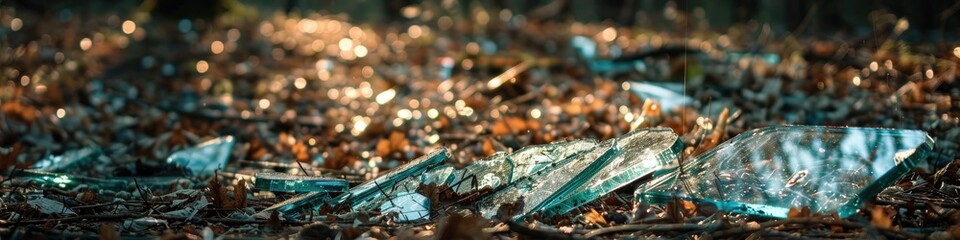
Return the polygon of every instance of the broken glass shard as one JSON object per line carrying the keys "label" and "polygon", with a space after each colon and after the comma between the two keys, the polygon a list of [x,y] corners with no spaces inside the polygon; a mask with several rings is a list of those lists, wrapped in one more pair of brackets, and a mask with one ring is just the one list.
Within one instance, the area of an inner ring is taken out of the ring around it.
{"label": "broken glass shard", "polygon": [[590,151],[597,146],[598,142],[594,139],[574,139],[576,140],[560,141],[549,144],[529,146],[522,148],[508,156],[509,161],[513,164],[513,172],[509,179],[513,182],[531,175],[574,155]]}
{"label": "broken glass shard", "polygon": [[682,166],[640,186],[635,193],[638,200],[662,204],[675,198],[716,205],[720,210],[774,218],[786,218],[790,208],[808,207],[814,212],[826,214],[837,212],[843,218],[856,213],[862,202],[871,198],[909,172],[932,149],[933,141],[924,131],[862,128],[803,126],[780,126],[753,130],[739,135],[696,158],[683,162]]}
{"label": "broken glass shard", "polygon": [[690,105],[694,102],[694,99],[688,96],[683,95],[683,83],[652,83],[634,82],[630,82],[630,91],[636,95],[644,99],[651,99],[659,103],[664,110],[671,111],[678,107]]}
{"label": "broken glass shard", "polygon": [[304,210],[315,211],[323,205],[338,205],[350,202],[352,210],[368,210],[370,203],[386,197],[385,193],[406,179],[419,177],[449,159],[451,155],[444,146],[425,155],[411,161],[377,178],[352,188],[347,192],[334,199],[329,199],[329,195],[324,192],[316,192],[306,193],[274,205],[258,213],[257,217],[264,218],[270,216],[271,212],[278,211],[288,218],[299,218]]}
{"label": "broken glass shard", "polygon": [[591,151],[583,154],[573,156],[558,163],[555,168],[549,168],[516,182],[486,198],[480,201],[480,209],[483,217],[492,218],[501,204],[508,203],[513,203],[522,197],[525,204],[519,213],[523,215],[533,211],[536,207],[549,200],[551,196],[559,190],[564,184],[574,182],[576,177],[583,175],[591,175],[601,168],[615,153],[612,140],[603,142]]}
{"label": "broken glass shard", "polygon": [[68,174],[63,174],[32,170],[16,170],[13,175],[13,182],[32,181],[41,185],[41,187],[52,187],[64,189],[71,189],[83,184],[88,185],[96,185],[103,189],[125,189],[129,183],[127,181],[115,179],[101,179],[76,176]]}
{"label": "broken glass shard", "polygon": [[[590,151],[574,155],[527,177],[486,198],[480,204],[481,212],[485,217],[492,218],[501,204],[515,202],[523,197],[524,204],[517,217],[543,210],[559,211],[572,208],[589,201],[598,196],[662,169],[670,167],[670,163],[673,162],[679,148],[677,136],[670,129],[639,129],[619,138],[612,139],[602,142]],[[606,183],[591,181],[611,181]]]}
{"label": "broken glass shard", "polygon": [[560,195],[558,201],[550,206],[545,205],[543,210],[545,214],[550,215],[565,213],[636,181],[662,174],[678,165],[678,157],[682,150],[683,145],[678,136],[670,128],[655,128],[642,131],[634,131],[618,138],[615,144],[618,153],[611,162],[577,188],[568,194]]}
{"label": "broken glass shard", "polygon": [[509,181],[513,168],[513,163],[508,161],[506,153],[498,152],[494,154],[471,164],[462,169],[457,169],[451,174],[452,178],[448,184],[458,193],[463,193],[468,192],[486,187],[495,188]]}
{"label": "broken glass shard", "polygon": [[227,136],[209,140],[199,144],[197,146],[175,152],[167,158],[167,163],[181,167],[189,172],[192,176],[205,177],[213,175],[216,170],[225,167],[233,150],[235,143],[233,136]]}
{"label": "broken glass shard", "polygon": [[108,189],[121,190],[133,188],[138,184],[143,188],[157,189],[158,188],[167,189],[171,184],[189,183],[189,180],[177,177],[159,177],[137,178],[136,184],[133,178],[117,178],[105,179],[79,176],[68,174],[54,173],[35,170],[16,170],[11,177],[13,183],[21,183],[29,181],[36,183],[45,188],[50,187],[64,189],[72,189],[82,185],[96,185],[103,189]]}
{"label": "broken glass shard", "polygon": [[88,167],[93,165],[102,152],[99,148],[84,148],[75,150],[68,151],[58,156],[50,155],[34,163],[33,168],[44,171],[59,172],[81,169],[88,169]]}
{"label": "broken glass shard", "polygon": [[256,174],[255,189],[278,192],[345,192],[349,187],[348,181],[342,179],[308,176],[296,175],[274,172],[262,172]]}
{"label": "broken glass shard", "polygon": [[385,215],[389,215],[389,213],[394,213],[398,214],[394,217],[394,221],[399,222],[410,222],[424,220],[428,220],[430,216],[430,203],[429,199],[422,195],[414,192],[402,192],[393,197],[388,201],[384,202],[380,207],[380,211]]}

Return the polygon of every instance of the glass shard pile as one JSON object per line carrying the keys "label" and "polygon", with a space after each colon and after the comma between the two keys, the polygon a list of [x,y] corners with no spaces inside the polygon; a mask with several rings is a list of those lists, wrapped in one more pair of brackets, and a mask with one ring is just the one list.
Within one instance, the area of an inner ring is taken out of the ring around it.
{"label": "glass shard pile", "polygon": [[258,213],[257,217],[264,218],[269,217],[273,211],[278,211],[286,217],[291,218],[300,218],[304,211],[315,211],[324,205],[337,205],[349,203],[352,210],[373,210],[365,209],[378,199],[385,198],[386,192],[405,180],[422,176],[426,172],[440,165],[452,156],[446,148],[442,147],[411,161],[381,176],[350,189],[345,193],[333,198],[326,192],[314,192],[306,193],[276,204]]}
{"label": "glass shard pile", "polygon": [[677,157],[682,146],[677,136],[669,129],[640,129],[620,137],[602,142],[591,150],[581,154],[572,155],[529,176],[512,184],[480,201],[480,211],[484,217],[493,218],[501,204],[516,202],[522,198],[524,203],[522,209],[512,217],[521,217],[541,210],[548,215],[566,212],[638,179],[649,176],[675,165]]}
{"label": "glass shard pile", "polygon": [[661,204],[676,198],[716,205],[719,210],[776,218],[786,218],[790,208],[808,207],[814,212],[828,214],[836,211],[843,218],[856,213],[862,202],[873,197],[886,187],[894,183],[911,170],[933,148],[932,140],[924,131],[865,128],[798,126],[780,126],[752,130],[741,134],[694,159],[683,162],[682,167],[677,168],[640,186],[635,193],[638,200]]}
{"label": "glass shard pile", "polygon": [[350,187],[346,180],[334,178],[294,175],[285,173],[271,172],[262,172],[256,174],[255,188],[261,190],[277,192],[344,192]]}
{"label": "glass shard pile", "polygon": [[212,139],[199,144],[191,148],[185,149],[172,153],[166,160],[168,164],[172,164],[180,167],[189,172],[192,176],[203,177],[208,177],[213,175],[217,169],[220,169],[226,166],[234,147],[235,141],[231,135],[218,138]]}

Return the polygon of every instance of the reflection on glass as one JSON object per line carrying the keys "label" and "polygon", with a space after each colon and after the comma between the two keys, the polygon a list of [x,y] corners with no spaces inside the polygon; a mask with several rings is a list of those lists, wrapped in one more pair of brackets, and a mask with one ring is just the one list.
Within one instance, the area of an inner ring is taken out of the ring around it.
{"label": "reflection on glass", "polygon": [[369,210],[370,203],[386,196],[386,191],[393,188],[406,179],[418,177],[439,165],[451,157],[450,153],[444,146],[434,151],[411,161],[377,178],[352,188],[347,192],[333,199],[325,192],[316,192],[306,193],[276,204],[258,213],[256,217],[267,218],[274,211],[278,211],[289,218],[299,218],[304,211],[315,211],[325,204],[334,205],[349,203],[354,210]]}
{"label": "reflection on glass", "polygon": [[561,213],[577,207],[626,184],[670,166],[677,155],[680,146],[676,135],[670,129],[639,129],[621,137],[602,142],[590,151],[572,156],[515,183],[479,202],[482,215],[489,218],[493,217],[500,205],[506,203],[512,203],[522,198],[524,203],[523,208],[515,217],[521,217],[542,210],[549,214]]}
{"label": "reflection on glass", "polygon": [[69,172],[77,170],[87,169],[96,163],[96,161],[102,154],[101,148],[83,148],[80,149],[68,151],[58,156],[51,155],[39,160],[33,164],[33,168],[44,171],[55,172]]}
{"label": "reflection on glass", "polygon": [[181,167],[193,175],[191,176],[205,177],[212,176],[216,170],[224,167],[229,159],[236,141],[232,136],[226,136],[209,140],[199,144],[191,148],[181,150],[173,153],[167,159],[167,163]]}
{"label": "reflection on glass", "polygon": [[636,192],[637,199],[657,203],[664,203],[676,197],[702,203],[712,203],[722,210],[766,217],[785,218],[790,208],[809,207],[813,212],[824,213],[838,212],[842,218],[856,213],[863,201],[872,197],[910,171],[932,149],[933,141],[924,131],[863,128],[794,126],[781,126],[753,130],[739,135],[696,158],[683,162],[682,166],[639,187]]}
{"label": "reflection on glass", "polygon": [[392,212],[397,214],[393,221],[400,222],[408,222],[426,220],[430,218],[430,200],[423,195],[413,192],[402,192],[390,200],[385,202],[380,206],[380,210],[383,214],[388,215]]}
{"label": "reflection on glass", "polygon": [[349,187],[347,180],[333,178],[306,176],[274,172],[256,173],[255,187],[260,190],[283,192],[345,192]]}

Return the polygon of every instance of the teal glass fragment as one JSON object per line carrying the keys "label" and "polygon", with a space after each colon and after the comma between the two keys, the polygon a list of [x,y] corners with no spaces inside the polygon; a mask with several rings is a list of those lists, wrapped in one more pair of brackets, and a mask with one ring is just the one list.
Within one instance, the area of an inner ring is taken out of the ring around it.
{"label": "teal glass fragment", "polygon": [[395,213],[396,215],[393,219],[397,222],[412,222],[416,221],[429,220],[430,216],[430,200],[423,195],[413,192],[403,192],[397,194],[388,201],[384,202],[380,207],[380,211],[385,215],[390,215],[390,213]]}
{"label": "teal glass fragment", "polygon": [[43,171],[56,172],[67,172],[82,169],[87,169],[96,164],[96,160],[103,154],[100,148],[83,148],[80,149],[68,151],[58,156],[51,155],[39,160],[33,164],[33,168]]}
{"label": "teal glass fragment", "polygon": [[278,192],[344,192],[349,188],[349,184],[346,180],[333,178],[296,175],[274,172],[262,172],[256,174],[255,189]]}
{"label": "teal glass fragment", "polygon": [[371,203],[386,196],[386,192],[393,188],[406,179],[419,177],[449,159],[451,154],[444,146],[431,152],[411,161],[381,176],[350,189],[345,193],[331,199],[326,192],[316,192],[306,193],[276,204],[258,213],[257,217],[263,218],[268,217],[274,211],[278,211],[288,218],[299,218],[304,210],[315,211],[325,204],[330,205],[351,204],[351,209],[358,210],[371,210]]}
{"label": "teal glass fragment", "polygon": [[41,187],[49,187],[65,189],[72,189],[82,184],[89,185],[96,185],[103,189],[126,189],[129,182],[117,179],[101,179],[77,176],[66,174],[53,173],[35,170],[18,170],[14,172],[12,177],[14,182],[32,181],[41,185]]}
{"label": "teal glass fragment", "polygon": [[[522,198],[524,203],[523,208],[515,217],[521,217],[537,211],[549,210],[545,213],[554,213],[574,208],[595,198],[589,196],[598,196],[623,186],[640,178],[669,167],[669,163],[674,162],[680,148],[676,135],[670,129],[639,129],[621,137],[602,142],[590,151],[574,155],[517,182],[480,201],[480,212],[485,217],[492,218],[501,204],[513,203]],[[597,183],[592,181],[605,181],[610,183]],[[646,153],[650,156],[639,156]]]}
{"label": "teal glass fragment", "polygon": [[233,136],[225,136],[206,141],[195,146],[172,153],[167,159],[167,163],[180,167],[189,172],[192,176],[203,177],[208,177],[213,175],[217,169],[225,167],[231,155],[235,142]]}
{"label": "teal glass fragment", "polygon": [[790,208],[809,207],[813,212],[827,214],[837,212],[843,218],[856,213],[863,202],[875,196],[886,187],[896,182],[921,161],[932,148],[934,142],[924,131],[845,127],[780,126],[752,130],[741,134],[697,157],[684,162],[681,166],[640,186],[635,193],[637,200],[663,204],[676,198],[714,205],[721,210],[765,217],[786,218]]}
{"label": "teal glass fragment", "polygon": [[12,181],[16,183],[22,183],[27,181],[31,181],[41,185],[41,187],[48,188],[73,189],[81,185],[96,185],[102,189],[123,190],[134,189],[138,183],[141,188],[154,189],[166,189],[171,185],[176,183],[189,182],[189,180],[177,177],[150,177],[133,179],[128,177],[107,179],[79,176],[68,174],[54,173],[36,170],[16,170],[11,177]]}

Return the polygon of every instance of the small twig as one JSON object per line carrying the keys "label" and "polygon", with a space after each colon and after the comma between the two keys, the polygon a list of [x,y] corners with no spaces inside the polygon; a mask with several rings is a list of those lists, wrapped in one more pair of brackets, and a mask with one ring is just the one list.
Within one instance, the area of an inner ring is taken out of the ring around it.
{"label": "small twig", "polygon": [[522,235],[533,237],[535,239],[575,239],[574,236],[569,235],[558,232],[552,231],[547,231],[529,228],[519,223],[509,220],[504,222],[509,226],[510,230],[518,233]]}
{"label": "small twig", "polygon": [[681,231],[685,231],[704,230],[721,226],[721,223],[707,224],[699,224],[683,223],[681,224],[629,224],[603,228],[587,232],[584,236],[585,238],[590,239],[609,234],[621,232],[628,232],[647,231],[658,232]]}

